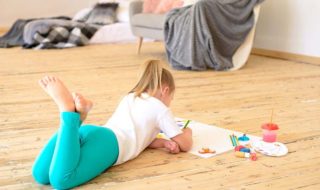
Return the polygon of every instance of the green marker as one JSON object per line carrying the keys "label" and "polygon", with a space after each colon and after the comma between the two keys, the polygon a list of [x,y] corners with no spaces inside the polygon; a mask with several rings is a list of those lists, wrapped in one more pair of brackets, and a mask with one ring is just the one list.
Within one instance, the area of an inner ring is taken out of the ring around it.
{"label": "green marker", "polygon": [[229,135],[230,140],[232,144],[232,147],[234,145],[232,139],[231,135]]}
{"label": "green marker", "polygon": [[232,146],[235,146],[235,144],[233,140],[232,135],[229,135],[231,143],[232,143]]}
{"label": "green marker", "polygon": [[236,137],[233,133],[233,135],[229,135],[230,139],[232,143],[232,146],[235,146],[233,147],[237,146],[237,142]]}
{"label": "green marker", "polygon": [[187,120],[187,121],[183,127],[184,130],[188,125],[190,122],[190,120]]}
{"label": "green marker", "polygon": [[236,146],[240,145],[239,144],[238,139],[238,137],[234,135],[234,138],[236,142]]}

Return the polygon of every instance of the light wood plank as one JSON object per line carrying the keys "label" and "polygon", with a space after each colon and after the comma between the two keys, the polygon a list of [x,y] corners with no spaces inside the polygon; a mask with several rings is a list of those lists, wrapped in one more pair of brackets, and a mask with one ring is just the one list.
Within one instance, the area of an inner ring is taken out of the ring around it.
{"label": "light wood plank", "polygon": [[[177,88],[172,108],[174,115],[256,135],[261,135],[260,125],[269,120],[271,109],[274,109],[274,120],[280,127],[278,139],[289,147],[289,155],[279,158],[266,157],[259,155],[258,161],[254,162],[234,157],[233,152],[231,152],[208,159],[202,159],[186,153],[175,155],[171,155],[159,150],[146,150],[136,159],[112,168],[98,177],[77,189],[320,189],[320,85],[320,65],[300,63],[261,56],[251,55],[245,68],[234,72],[221,72],[207,71],[203,72],[173,71],[176,80]],[[162,43],[144,43],[144,51],[140,55],[136,55],[136,44],[108,45],[98,45],[62,50],[50,50],[36,51],[17,48],[0,50],[0,189],[51,189],[50,186],[41,186],[35,183],[30,174],[33,161],[43,145],[57,129],[59,122],[58,110],[54,104],[38,86],[37,80],[46,74],[55,75],[61,78],[71,90],[81,92],[96,103],[86,122],[103,125],[116,107],[119,101],[132,87],[137,79],[139,66],[148,58],[157,58],[166,61]]]}

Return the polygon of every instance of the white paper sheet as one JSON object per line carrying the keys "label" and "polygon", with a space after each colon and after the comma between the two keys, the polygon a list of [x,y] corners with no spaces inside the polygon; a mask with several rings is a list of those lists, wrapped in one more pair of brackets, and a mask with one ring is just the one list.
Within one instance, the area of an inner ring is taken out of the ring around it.
{"label": "white paper sheet", "polygon": [[[233,131],[221,128],[214,126],[201,123],[195,121],[191,121],[188,126],[192,129],[193,135],[193,146],[189,153],[191,153],[200,157],[205,158],[209,158],[214,156],[234,149],[231,142],[229,135],[235,134],[238,138],[244,134],[241,132]],[[210,148],[208,149],[213,150],[217,151],[213,154],[209,153],[205,154],[200,154],[198,151],[202,150],[202,148]],[[261,137],[245,134],[250,138],[250,142],[261,140]],[[178,123],[179,124],[184,123],[186,120],[178,118],[176,119]]]}

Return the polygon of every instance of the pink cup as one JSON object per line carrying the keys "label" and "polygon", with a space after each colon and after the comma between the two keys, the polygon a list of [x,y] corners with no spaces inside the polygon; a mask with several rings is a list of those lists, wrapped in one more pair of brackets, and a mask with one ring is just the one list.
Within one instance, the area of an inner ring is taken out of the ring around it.
{"label": "pink cup", "polygon": [[275,131],[279,129],[277,125],[272,123],[267,123],[262,125],[263,133],[263,141],[266,142],[271,143],[276,142],[277,135]]}
{"label": "pink cup", "polygon": [[274,142],[276,142],[276,138],[277,136],[275,131],[271,130],[263,130],[263,141],[271,143]]}

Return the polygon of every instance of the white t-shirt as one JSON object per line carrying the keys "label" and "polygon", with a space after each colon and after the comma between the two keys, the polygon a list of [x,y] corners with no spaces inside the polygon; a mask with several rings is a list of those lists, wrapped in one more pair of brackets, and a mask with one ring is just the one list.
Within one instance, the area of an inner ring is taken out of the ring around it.
{"label": "white t-shirt", "polygon": [[177,125],[173,116],[169,108],[158,99],[148,95],[147,93],[143,93],[140,97],[134,97],[134,93],[130,93],[122,99],[116,110],[105,125],[105,127],[112,129],[117,138],[119,146],[119,155],[116,164],[121,164],[138,156],[156,137],[160,130],[168,137],[171,138],[182,133],[181,129]]}

